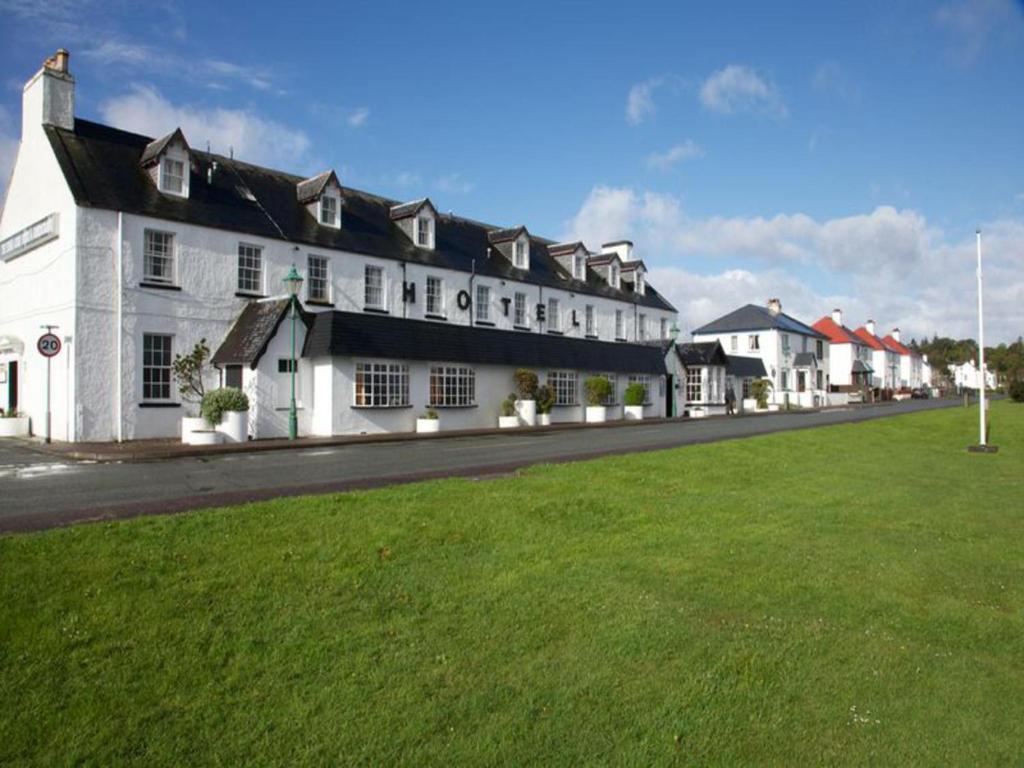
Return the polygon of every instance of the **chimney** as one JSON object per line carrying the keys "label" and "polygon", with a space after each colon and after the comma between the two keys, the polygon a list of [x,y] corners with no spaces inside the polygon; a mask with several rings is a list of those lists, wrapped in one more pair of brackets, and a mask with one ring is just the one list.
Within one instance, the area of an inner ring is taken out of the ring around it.
{"label": "chimney", "polygon": [[621,240],[602,244],[602,253],[616,253],[621,261],[626,262],[632,260],[632,255],[633,245],[632,241],[626,240]]}
{"label": "chimney", "polygon": [[898,328],[894,328],[891,334],[892,338],[898,343],[901,343],[901,338],[900,329]]}
{"label": "chimney", "polygon": [[69,130],[74,129],[74,97],[75,81],[69,70],[69,54],[67,50],[61,49],[44,62],[43,66],[26,84],[23,90],[22,121],[22,141],[30,140],[35,136],[43,137],[39,128],[44,125],[51,125]]}
{"label": "chimney", "polygon": [[777,298],[770,298],[767,303],[767,308],[771,315],[776,316],[781,313],[782,309],[781,301]]}
{"label": "chimney", "polygon": [[842,327],[842,313],[841,309],[837,308],[832,311],[832,319],[835,324]]}
{"label": "chimney", "polygon": [[869,319],[864,326],[870,335],[875,336],[876,334],[876,328],[874,320]]}

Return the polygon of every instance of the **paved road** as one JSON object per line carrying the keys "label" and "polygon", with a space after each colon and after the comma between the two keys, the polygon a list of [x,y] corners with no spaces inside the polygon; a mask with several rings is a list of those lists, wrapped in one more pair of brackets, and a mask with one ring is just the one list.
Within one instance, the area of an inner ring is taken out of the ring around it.
{"label": "paved road", "polygon": [[878,418],[957,405],[957,401],[913,401],[822,412],[794,412],[726,419],[692,420],[573,430],[500,434],[225,455],[206,458],[183,458],[150,463],[112,463],[62,462],[35,454],[14,443],[0,441],[0,532],[35,530],[80,521],[163,513],[297,494],[364,488],[435,477],[484,475],[507,472],[532,464],[567,461],[604,455],[656,449]]}

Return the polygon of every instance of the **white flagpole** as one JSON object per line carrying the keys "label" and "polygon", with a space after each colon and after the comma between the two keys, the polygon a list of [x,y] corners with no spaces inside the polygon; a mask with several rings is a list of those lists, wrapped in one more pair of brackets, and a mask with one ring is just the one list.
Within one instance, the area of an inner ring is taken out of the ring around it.
{"label": "white flagpole", "polygon": [[979,412],[980,424],[980,446],[986,446],[986,418],[985,389],[986,379],[984,343],[983,308],[981,232],[979,227],[976,231],[977,256],[978,317],[979,329],[979,337],[978,341],[979,351],[979,386],[980,408]]}

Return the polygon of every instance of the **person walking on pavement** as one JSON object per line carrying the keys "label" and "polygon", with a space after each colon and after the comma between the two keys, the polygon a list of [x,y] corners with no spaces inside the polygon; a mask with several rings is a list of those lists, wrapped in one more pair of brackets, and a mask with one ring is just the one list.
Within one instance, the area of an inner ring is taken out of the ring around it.
{"label": "person walking on pavement", "polygon": [[727,415],[735,415],[735,404],[736,398],[734,390],[730,382],[727,386],[725,395],[726,407],[726,411]]}

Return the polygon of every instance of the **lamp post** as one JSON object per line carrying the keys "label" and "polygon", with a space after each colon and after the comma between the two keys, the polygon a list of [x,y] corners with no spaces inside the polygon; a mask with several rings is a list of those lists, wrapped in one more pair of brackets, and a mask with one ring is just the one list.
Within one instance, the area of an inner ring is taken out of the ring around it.
{"label": "lamp post", "polygon": [[677,405],[676,402],[677,398],[676,393],[678,385],[677,350],[677,340],[679,333],[678,323],[674,322],[670,330],[671,346],[672,372],[672,384],[670,388],[670,418],[676,418]]}
{"label": "lamp post", "polygon": [[298,297],[303,281],[294,264],[284,279],[287,292],[290,297],[291,319],[291,350],[290,369],[291,391],[289,415],[289,440],[296,440],[298,432],[296,398],[296,373],[297,369],[296,346],[296,324]]}

